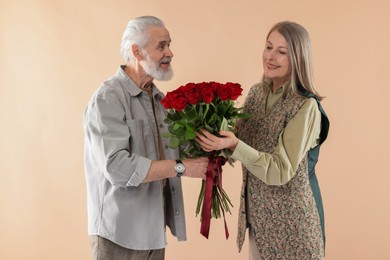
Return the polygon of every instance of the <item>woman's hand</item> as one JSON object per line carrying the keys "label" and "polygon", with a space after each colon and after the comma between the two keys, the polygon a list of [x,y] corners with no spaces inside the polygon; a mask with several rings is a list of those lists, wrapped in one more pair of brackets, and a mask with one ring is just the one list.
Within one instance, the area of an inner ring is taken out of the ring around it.
{"label": "woman's hand", "polygon": [[214,135],[203,129],[202,128],[201,133],[197,132],[196,133],[197,137],[195,138],[196,142],[198,142],[204,151],[209,152],[216,150],[229,149],[233,151],[236,147],[238,143],[239,139],[232,132],[228,131],[221,130],[219,134],[223,137],[218,137]]}

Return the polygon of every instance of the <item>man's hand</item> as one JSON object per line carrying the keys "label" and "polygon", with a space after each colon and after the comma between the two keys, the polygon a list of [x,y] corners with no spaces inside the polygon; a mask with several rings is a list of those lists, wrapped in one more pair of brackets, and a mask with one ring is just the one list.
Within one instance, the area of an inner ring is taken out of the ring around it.
{"label": "man's hand", "polygon": [[206,157],[199,157],[201,158],[191,159],[187,159],[183,160],[183,164],[187,167],[183,175],[184,176],[194,178],[200,178],[205,179],[206,177],[207,168],[208,164],[208,158]]}

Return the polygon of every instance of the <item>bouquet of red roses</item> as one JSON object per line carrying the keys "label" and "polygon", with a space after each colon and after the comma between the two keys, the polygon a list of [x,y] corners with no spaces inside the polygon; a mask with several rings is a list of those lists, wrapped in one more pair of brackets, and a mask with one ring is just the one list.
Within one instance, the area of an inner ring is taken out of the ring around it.
{"label": "bouquet of red roses", "polygon": [[[219,135],[219,130],[227,130],[234,131],[237,119],[251,117],[247,114],[241,112],[243,108],[235,108],[234,102],[242,93],[241,84],[228,82],[224,84],[216,82],[204,82],[200,83],[189,83],[171,92],[168,92],[166,97],[160,101],[168,111],[165,121],[168,125],[169,133],[164,133],[163,136],[170,139],[170,148],[179,148],[182,157],[192,157],[209,156],[209,164],[206,176],[206,181],[203,180],[196,211],[197,216],[202,208],[201,222],[202,220],[201,234],[208,238],[210,222],[211,218],[217,218],[221,217],[221,212],[225,217],[225,212],[230,212],[231,201],[222,187],[222,167],[226,161],[225,151],[221,150],[210,153],[204,151],[194,139],[196,136],[195,132],[204,129],[215,135]],[[225,220],[225,225],[226,239],[229,236]]]}

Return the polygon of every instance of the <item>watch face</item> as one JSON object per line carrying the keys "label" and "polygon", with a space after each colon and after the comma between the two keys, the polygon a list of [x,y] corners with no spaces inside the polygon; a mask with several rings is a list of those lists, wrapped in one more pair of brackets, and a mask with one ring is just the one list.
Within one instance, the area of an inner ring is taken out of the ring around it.
{"label": "watch face", "polygon": [[185,171],[185,167],[184,164],[180,163],[177,163],[175,167],[176,172],[181,173],[183,173]]}

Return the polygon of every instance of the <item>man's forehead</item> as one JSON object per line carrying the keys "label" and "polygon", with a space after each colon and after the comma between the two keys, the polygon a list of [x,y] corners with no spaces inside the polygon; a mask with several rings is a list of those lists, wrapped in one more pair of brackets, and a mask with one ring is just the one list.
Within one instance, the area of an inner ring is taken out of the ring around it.
{"label": "man's forehead", "polygon": [[171,41],[170,35],[167,29],[164,27],[163,27],[152,26],[148,28],[147,32],[150,40],[159,41]]}

